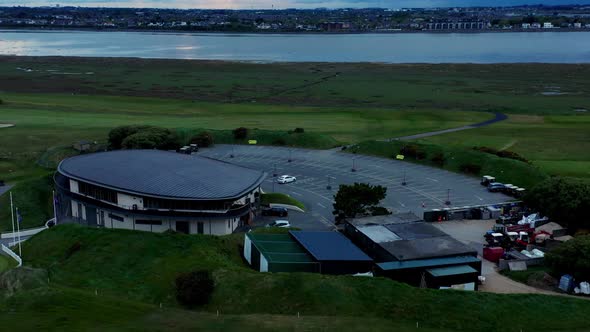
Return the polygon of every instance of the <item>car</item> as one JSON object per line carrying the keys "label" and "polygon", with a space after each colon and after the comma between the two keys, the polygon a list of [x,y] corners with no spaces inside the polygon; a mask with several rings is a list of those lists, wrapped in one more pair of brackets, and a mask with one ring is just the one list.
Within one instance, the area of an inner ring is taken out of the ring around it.
{"label": "car", "polygon": [[500,192],[504,190],[505,189],[505,185],[501,183],[495,182],[494,183],[490,183],[487,188],[489,192]]}
{"label": "car", "polygon": [[273,216],[284,217],[288,216],[288,211],[286,208],[282,207],[268,207],[270,208],[266,208],[262,209],[262,215],[265,216]]}
{"label": "car", "polygon": [[288,175],[281,175],[277,180],[278,183],[281,184],[291,183],[296,181],[296,177]]}
{"label": "car", "polygon": [[283,228],[287,228],[291,227],[291,226],[288,220],[276,220],[266,225],[266,227],[274,227]]}

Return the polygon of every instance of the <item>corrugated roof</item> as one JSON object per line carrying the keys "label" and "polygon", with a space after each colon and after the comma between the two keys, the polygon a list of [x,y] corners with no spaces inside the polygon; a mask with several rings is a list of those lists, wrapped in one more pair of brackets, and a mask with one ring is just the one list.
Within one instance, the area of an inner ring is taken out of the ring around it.
{"label": "corrugated roof", "polygon": [[423,221],[421,218],[411,212],[407,212],[403,213],[400,213],[388,215],[355,218],[349,221],[350,224],[359,226],[364,225],[387,225],[399,223],[409,223]]}
{"label": "corrugated roof", "polygon": [[357,247],[347,238],[343,235],[337,232],[329,231],[290,231],[290,233],[317,261],[371,261],[371,258],[369,257]]}
{"label": "corrugated roof", "polygon": [[395,270],[419,268],[446,265],[467,264],[481,261],[477,257],[471,256],[456,256],[454,257],[449,257],[429,259],[412,260],[404,261],[397,261],[385,262],[376,264],[380,269],[386,271],[391,270]]}
{"label": "corrugated roof", "polygon": [[303,263],[314,262],[313,257],[296,241],[288,234],[274,234],[254,233],[250,232],[246,234],[252,242],[269,263]]}
{"label": "corrugated roof", "polygon": [[456,266],[453,266],[437,268],[429,269],[427,270],[432,276],[437,277],[441,277],[448,276],[465,274],[472,273],[477,273],[477,270],[473,269],[471,266],[467,265],[460,265]]}
{"label": "corrugated roof", "polygon": [[472,248],[447,235],[439,237],[404,240],[382,243],[378,244],[394,256],[397,260],[406,260],[423,259],[450,256],[456,256],[475,255],[478,253]]}
{"label": "corrugated roof", "polygon": [[265,177],[265,173],[255,170],[208,158],[157,150],[122,150],[82,155],[66,159],[59,164],[58,171],[64,176],[121,191],[148,196],[176,199],[212,200],[239,198],[261,184]]}

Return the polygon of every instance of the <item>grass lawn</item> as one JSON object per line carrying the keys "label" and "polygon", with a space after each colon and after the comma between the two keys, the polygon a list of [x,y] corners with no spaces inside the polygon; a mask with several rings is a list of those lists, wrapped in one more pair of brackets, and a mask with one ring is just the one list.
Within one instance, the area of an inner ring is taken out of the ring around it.
{"label": "grass lawn", "polygon": [[261,195],[261,204],[267,205],[272,203],[279,204],[283,204],[292,205],[298,207],[303,210],[306,209],[304,204],[290,196],[285,194],[279,193],[267,193]]}
{"label": "grass lawn", "polygon": [[1,273],[11,268],[16,266],[18,264],[13,259],[3,255],[0,255],[0,273]]}
{"label": "grass lawn", "polygon": [[[279,320],[268,322],[268,327],[281,326],[281,317],[295,317],[298,312],[303,316],[324,316],[326,322],[334,321],[335,326],[348,330],[346,317],[354,317],[360,321],[376,322],[377,329],[385,329],[392,321],[407,330],[419,322],[421,328],[474,331],[487,331],[501,328],[507,331],[581,331],[587,329],[587,313],[590,309],[590,302],[542,295],[509,295],[418,289],[382,278],[365,278],[299,273],[258,273],[245,266],[240,255],[239,246],[243,240],[243,235],[239,234],[221,237],[175,234],[157,234],[120,230],[94,229],[71,225],[61,225],[38,234],[23,244],[23,254],[25,263],[49,271],[51,287],[73,289],[78,293],[67,292],[63,295],[20,293],[4,302],[6,306],[12,304],[24,312],[37,309],[41,312],[50,305],[66,306],[70,315],[62,324],[81,324],[88,320],[108,325],[107,317],[115,322],[135,323],[138,318],[142,321],[145,311],[138,304],[125,308],[128,303],[142,302],[143,308],[162,303],[164,308],[176,308],[173,281],[177,274],[197,269],[206,269],[212,271],[216,286],[211,302],[200,310],[210,313],[221,312],[225,315],[248,315],[236,319],[268,315]],[[121,308],[121,313],[111,318],[106,315],[88,315],[89,310],[78,310],[93,305],[103,307],[98,312]],[[105,302],[95,302],[96,297],[87,298],[96,291]],[[47,323],[51,318],[42,314],[41,322]],[[56,300],[65,295],[67,300]],[[356,329],[356,323],[349,328]]]}

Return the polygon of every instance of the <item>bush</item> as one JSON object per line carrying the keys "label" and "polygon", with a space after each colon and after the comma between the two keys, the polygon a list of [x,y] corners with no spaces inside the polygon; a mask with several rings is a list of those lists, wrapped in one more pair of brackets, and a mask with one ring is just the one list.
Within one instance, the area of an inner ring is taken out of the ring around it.
{"label": "bush", "polygon": [[387,208],[379,206],[377,206],[369,208],[371,215],[374,216],[388,215],[393,214]]}
{"label": "bush", "polygon": [[208,147],[213,145],[214,143],[214,138],[212,134],[208,132],[202,132],[190,138],[190,143],[192,144],[196,144],[200,147]]}
{"label": "bush", "polygon": [[153,127],[149,127],[140,131],[125,138],[121,144],[121,148],[126,149],[152,149],[171,150],[175,150],[181,146],[176,135],[166,128]]}
{"label": "bush", "polygon": [[214,289],[214,282],[208,271],[200,270],[181,274],[177,276],[175,281],[176,293],[176,299],[180,304],[190,308],[191,307],[199,306],[208,304]]}
{"label": "bush", "polygon": [[281,137],[280,137],[278,138],[277,138],[272,141],[272,145],[283,146],[287,145],[287,143],[285,139]]}
{"label": "bush", "polygon": [[443,167],[445,163],[445,158],[443,153],[436,153],[431,159],[432,162],[436,165],[440,167]]}
{"label": "bush", "polygon": [[298,128],[300,127],[296,128],[295,127],[294,133],[304,133],[304,128]]}
{"label": "bush", "polygon": [[479,165],[467,163],[468,164],[461,164],[459,168],[460,168],[460,171],[464,173],[477,175],[481,172],[481,168],[483,168]]}
{"label": "bush", "polygon": [[495,155],[499,157],[504,158],[512,159],[520,161],[527,163],[529,163],[529,161],[515,152],[510,151],[506,150],[501,150],[499,151],[493,148],[485,147],[473,147],[474,150],[486,153]]}
{"label": "bush", "polygon": [[409,157],[413,158],[417,160],[421,160],[426,158],[426,154],[424,151],[420,150],[418,146],[414,144],[409,144],[411,145],[406,145],[400,149],[400,154],[404,155],[405,157]]}
{"label": "bush", "polygon": [[546,254],[545,259],[546,265],[558,276],[569,274],[573,275],[576,280],[581,281],[586,281],[590,279],[590,236],[580,236],[563,243]]}
{"label": "bush", "polygon": [[179,140],[176,134],[165,128],[150,126],[122,126],[112,129],[109,133],[109,147],[112,149],[151,149],[174,150],[180,146]]}
{"label": "bush", "polygon": [[241,127],[234,129],[232,132],[235,140],[242,140],[247,138],[248,134],[248,129],[244,127]]}

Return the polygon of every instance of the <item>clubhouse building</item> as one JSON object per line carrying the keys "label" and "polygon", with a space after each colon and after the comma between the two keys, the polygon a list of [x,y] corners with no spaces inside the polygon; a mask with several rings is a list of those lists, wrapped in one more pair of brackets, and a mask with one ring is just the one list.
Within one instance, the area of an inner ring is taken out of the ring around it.
{"label": "clubhouse building", "polygon": [[267,175],[263,172],[204,157],[154,150],[121,150],[76,156],[63,160],[59,165],[54,178],[58,194],[58,221],[74,222],[90,226],[159,232],[170,230],[190,234],[201,234],[222,235],[231,233],[240,226],[250,222],[259,204],[260,186]]}

